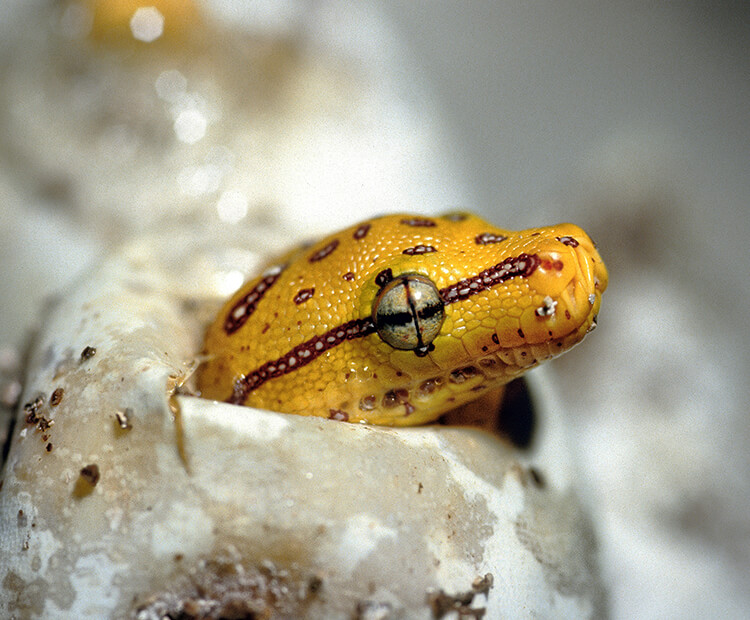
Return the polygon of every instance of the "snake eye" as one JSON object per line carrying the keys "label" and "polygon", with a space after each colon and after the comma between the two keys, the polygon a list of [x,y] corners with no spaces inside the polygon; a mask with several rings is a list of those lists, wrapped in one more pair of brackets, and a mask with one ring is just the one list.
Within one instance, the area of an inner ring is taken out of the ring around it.
{"label": "snake eye", "polygon": [[395,349],[404,350],[413,350],[419,356],[426,355],[432,347],[431,342],[438,335],[444,319],[444,305],[436,286],[428,277],[414,274],[403,274],[393,279],[384,286],[376,298],[373,307],[372,317],[377,332],[381,339]]}

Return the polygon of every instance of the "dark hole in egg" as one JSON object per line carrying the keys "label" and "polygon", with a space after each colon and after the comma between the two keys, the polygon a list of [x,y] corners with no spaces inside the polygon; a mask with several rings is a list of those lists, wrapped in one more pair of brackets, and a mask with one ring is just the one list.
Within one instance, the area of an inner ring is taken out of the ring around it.
{"label": "dark hole in egg", "polygon": [[524,378],[518,378],[507,384],[502,395],[499,399],[488,394],[486,399],[467,404],[445,414],[438,421],[440,425],[477,427],[502,437],[520,449],[529,449],[533,444],[537,423],[537,415],[528,384]]}

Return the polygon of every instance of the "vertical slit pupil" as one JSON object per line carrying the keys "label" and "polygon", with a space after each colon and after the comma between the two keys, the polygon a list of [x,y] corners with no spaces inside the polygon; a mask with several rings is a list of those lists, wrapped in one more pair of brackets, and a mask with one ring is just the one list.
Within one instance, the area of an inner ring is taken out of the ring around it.
{"label": "vertical slit pupil", "polygon": [[403,285],[405,288],[405,294],[411,315],[415,333],[417,340],[417,348],[423,347],[421,323],[419,318],[417,309],[415,306],[415,301],[409,285],[409,279],[405,278],[403,281]]}

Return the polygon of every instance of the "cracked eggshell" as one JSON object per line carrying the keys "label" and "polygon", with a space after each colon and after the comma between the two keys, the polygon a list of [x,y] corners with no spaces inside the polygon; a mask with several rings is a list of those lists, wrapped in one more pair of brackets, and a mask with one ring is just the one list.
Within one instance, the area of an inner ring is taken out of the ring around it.
{"label": "cracked eggshell", "polygon": [[[600,617],[603,607],[590,526],[571,488],[571,472],[554,422],[543,423],[535,450],[527,454],[482,431],[444,427],[389,429],[242,408],[178,393],[194,366],[205,322],[217,306],[218,266],[227,258],[201,235],[166,233],[129,242],[52,303],[31,352],[25,389],[0,490],[0,611],[8,617],[69,618],[159,618],[168,613],[215,617],[239,604],[245,614],[272,612],[279,617],[342,618],[429,618],[458,605],[487,611],[487,617]],[[553,414],[542,391],[541,415]],[[543,476],[529,468],[530,458]]]}

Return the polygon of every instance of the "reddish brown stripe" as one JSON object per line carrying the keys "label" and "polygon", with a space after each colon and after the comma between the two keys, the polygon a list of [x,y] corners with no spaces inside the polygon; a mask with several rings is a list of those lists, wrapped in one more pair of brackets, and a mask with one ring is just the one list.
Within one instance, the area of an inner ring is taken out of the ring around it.
{"label": "reddish brown stripe", "polygon": [[405,225],[415,227],[435,227],[437,223],[433,220],[425,218],[405,218],[399,222]]}
{"label": "reddish brown stripe", "polygon": [[286,266],[274,268],[268,271],[248,293],[235,303],[227,315],[224,324],[224,329],[227,335],[231,335],[233,333],[243,325],[256,309],[259,302],[272,285],[275,283]]}
{"label": "reddish brown stripe", "polygon": [[355,319],[330,330],[320,336],[316,336],[297,346],[280,358],[267,362],[255,370],[234,382],[233,394],[227,401],[234,404],[243,404],[251,392],[257,389],[267,381],[284,375],[306,365],[330,349],[345,341],[363,337],[375,332],[375,327],[370,317],[363,319]]}
{"label": "reddish brown stripe", "polygon": [[339,239],[333,239],[329,244],[312,254],[309,258],[309,262],[316,262],[322,260],[328,256],[338,247],[339,243]]}
{"label": "reddish brown stripe", "polygon": [[440,296],[445,304],[463,300],[473,295],[481,292],[514,277],[529,277],[540,264],[539,256],[523,253],[516,257],[511,257],[481,272],[475,276],[462,280],[440,290]]}
{"label": "reddish brown stripe", "polygon": [[371,225],[369,224],[364,224],[358,227],[353,234],[353,238],[356,240],[361,240],[366,236],[370,229]]}
{"label": "reddish brown stripe", "polygon": [[308,300],[313,297],[315,290],[314,288],[309,288],[307,289],[302,289],[298,291],[293,300],[295,304],[299,305],[300,304]]}
{"label": "reddish brown stripe", "polygon": [[559,237],[556,237],[556,239],[564,244],[569,246],[572,247],[576,247],[580,244],[579,243],[576,239],[570,236],[563,236]]}
{"label": "reddish brown stripe", "polygon": [[435,247],[428,245],[423,245],[421,244],[416,246],[404,249],[402,253],[406,255],[415,255],[428,253],[432,253],[437,251]]}
{"label": "reddish brown stripe", "polygon": [[508,238],[506,236],[493,234],[493,233],[486,232],[480,234],[475,237],[475,243],[479,245],[485,245],[494,243],[498,243],[506,240]]}

